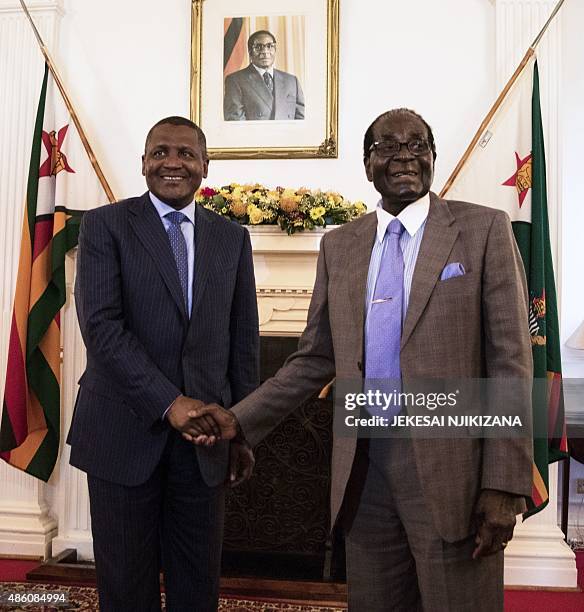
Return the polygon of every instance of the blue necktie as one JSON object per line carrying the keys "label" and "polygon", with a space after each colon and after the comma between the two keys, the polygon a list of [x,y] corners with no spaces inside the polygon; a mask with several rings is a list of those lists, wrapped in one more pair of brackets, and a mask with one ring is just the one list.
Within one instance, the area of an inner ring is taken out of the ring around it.
{"label": "blue necktie", "polygon": [[185,302],[185,306],[188,314],[188,258],[186,242],[180,226],[183,221],[188,221],[188,218],[181,212],[176,211],[165,214],[165,218],[170,222],[167,232],[172,250],[176,263],[180,282]]}
{"label": "blue necktie", "polygon": [[[365,389],[379,390],[387,393],[401,390],[400,348],[402,328],[404,265],[403,255],[399,243],[404,227],[398,219],[393,219],[388,227],[385,247],[381,261],[370,311],[367,317],[367,328],[365,354]],[[394,406],[392,410],[383,412],[375,410],[369,411],[389,418],[400,411],[399,406]]]}

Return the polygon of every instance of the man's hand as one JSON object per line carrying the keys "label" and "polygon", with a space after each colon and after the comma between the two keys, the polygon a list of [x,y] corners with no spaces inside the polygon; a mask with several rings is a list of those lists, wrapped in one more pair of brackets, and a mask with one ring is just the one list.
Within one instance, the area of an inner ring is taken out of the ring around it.
{"label": "man's hand", "polygon": [[474,517],[477,527],[477,534],[475,539],[476,547],[472,554],[474,559],[493,554],[505,549],[507,542],[511,540],[516,522],[516,514],[520,512],[518,505],[518,496],[497,490],[483,489],[480,494],[474,512]]}
{"label": "man's hand", "polygon": [[207,443],[214,443],[216,438],[221,435],[221,431],[219,427],[210,416],[204,415],[199,419],[193,420],[189,415],[192,411],[204,406],[204,402],[181,395],[177,397],[166,414],[166,418],[172,427],[180,431],[183,435],[198,436],[205,436]]}
{"label": "man's hand", "polygon": [[229,479],[227,484],[231,487],[235,487],[247,480],[251,477],[255,463],[253,452],[249,444],[245,441],[233,440],[230,444],[229,475]]}
{"label": "man's hand", "polygon": [[[183,437],[188,440],[193,442],[198,445],[210,445],[214,444],[216,439],[220,439],[231,440],[237,437],[241,437],[241,431],[236,418],[232,412],[223,408],[217,404],[209,404],[199,406],[188,412],[188,416],[194,425],[193,429],[183,432]],[[209,418],[213,423],[213,428],[210,430],[207,426]]]}

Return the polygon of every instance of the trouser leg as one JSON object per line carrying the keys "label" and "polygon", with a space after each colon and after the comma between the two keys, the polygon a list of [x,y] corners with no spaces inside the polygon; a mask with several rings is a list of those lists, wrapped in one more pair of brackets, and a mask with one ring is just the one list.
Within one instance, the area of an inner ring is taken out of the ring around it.
{"label": "trouser leg", "polygon": [[358,502],[350,512],[351,516],[345,539],[346,548],[349,612],[414,612],[420,608],[420,597],[416,575],[415,562],[408,545],[407,535],[395,507],[395,503],[382,473],[365,458],[359,457],[360,469],[352,474],[348,489],[348,495],[358,495]]}
{"label": "trouser leg", "polygon": [[224,486],[208,487],[202,479],[194,447],[176,435],[169,453],[169,466],[164,499],[162,539],[164,576],[167,611],[172,612],[212,612],[218,608],[220,566],[224,513]]}
{"label": "trouser leg", "polygon": [[129,487],[105,481],[88,475],[93,542],[100,607],[101,612],[126,612],[131,609],[152,612],[160,610],[160,592],[159,577],[160,567],[159,522],[161,511],[161,468],[159,467],[148,481],[136,487]]}

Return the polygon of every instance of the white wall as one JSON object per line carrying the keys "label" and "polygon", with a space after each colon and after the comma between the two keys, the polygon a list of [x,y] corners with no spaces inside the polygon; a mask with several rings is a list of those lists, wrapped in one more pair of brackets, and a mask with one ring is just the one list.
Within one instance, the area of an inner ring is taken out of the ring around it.
{"label": "white wall", "polygon": [[[408,106],[422,113],[435,130],[438,146],[436,187],[441,186],[494,97],[494,6],[487,0],[417,0],[405,2],[342,0],[340,4],[340,75],[339,158],[335,160],[280,160],[212,161],[207,184],[223,184],[230,181],[259,181],[271,185],[307,186],[337,189],[349,197],[375,201],[375,194],[366,181],[362,167],[362,137],[367,126],[380,112],[396,106]],[[172,114],[189,115],[190,4],[189,0],[102,0],[98,2],[66,0],[60,47],[56,51],[61,69],[117,197],[126,197],[144,191],[139,163],[146,131],[159,118]]]}
{"label": "white wall", "polygon": [[[562,263],[562,306],[561,319],[562,339],[566,340],[584,319],[584,276],[583,272],[584,256],[584,207],[583,203],[584,193],[584,44],[582,35],[584,24],[584,1],[566,0],[564,8],[563,57],[563,99],[562,103],[563,133],[563,190],[562,213],[563,218]],[[579,375],[584,378],[584,372]]]}

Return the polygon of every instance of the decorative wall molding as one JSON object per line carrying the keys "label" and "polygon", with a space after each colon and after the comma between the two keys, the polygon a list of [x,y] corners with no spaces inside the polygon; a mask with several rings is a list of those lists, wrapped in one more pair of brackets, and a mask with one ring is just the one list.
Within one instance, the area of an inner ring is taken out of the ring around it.
{"label": "decorative wall molding", "polygon": [[557,524],[557,489],[558,463],[550,466],[549,474],[550,486],[550,502],[544,510],[516,527],[514,536],[505,552],[505,584],[519,586],[574,588],[577,586],[577,571],[574,553],[564,541],[563,534]]}
{"label": "decorative wall molding", "polygon": [[[29,0],[25,2],[28,9],[31,14],[37,14],[43,12],[53,12],[60,16],[65,14],[63,3],[63,0]],[[20,13],[24,18],[24,12],[20,3],[18,0],[0,0],[0,15],[13,13],[16,14]]]}
{"label": "decorative wall molding", "polygon": [[312,296],[312,290],[304,288],[258,288],[256,291],[257,298],[270,297],[293,296],[310,297]]}
{"label": "decorative wall molding", "polygon": [[[45,484],[6,465],[7,473],[2,478],[7,495],[0,504],[0,555],[5,556],[40,558],[45,558],[50,555],[52,538],[57,534],[57,521],[49,514],[49,507],[45,499]],[[21,495],[16,494],[18,487]]]}

